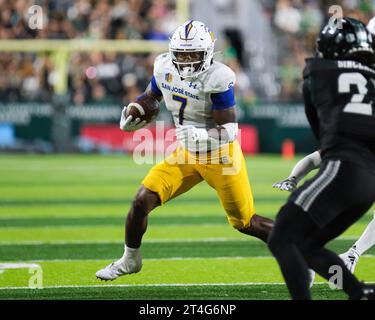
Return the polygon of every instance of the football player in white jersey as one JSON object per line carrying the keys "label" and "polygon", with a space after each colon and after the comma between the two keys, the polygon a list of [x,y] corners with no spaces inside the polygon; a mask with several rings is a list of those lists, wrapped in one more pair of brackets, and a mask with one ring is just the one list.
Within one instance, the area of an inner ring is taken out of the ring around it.
{"label": "football player in white jersey", "polygon": [[[96,273],[97,278],[104,280],[112,280],[122,275],[140,272],[142,265],[142,261],[140,249],[142,237],[147,227],[147,216],[156,207],[162,205],[193,187],[204,180],[215,190],[226,212],[229,223],[240,232],[256,237],[266,242],[273,225],[273,221],[255,214],[252,192],[247,174],[246,164],[240,146],[236,139],[238,132],[234,94],[235,74],[228,66],[213,60],[215,39],[212,33],[202,22],[191,20],[178,27],[170,39],[169,52],[159,56],[155,59],[153,76],[149,86],[144,94],[153,99],[164,100],[167,108],[172,114],[176,128],[176,135],[179,145],[175,152],[153,167],[144,179],[133,201],[126,220],[124,253],[121,258]],[[126,115],[127,106],[122,113],[120,128],[126,131],[133,131],[144,126],[145,122]]]}

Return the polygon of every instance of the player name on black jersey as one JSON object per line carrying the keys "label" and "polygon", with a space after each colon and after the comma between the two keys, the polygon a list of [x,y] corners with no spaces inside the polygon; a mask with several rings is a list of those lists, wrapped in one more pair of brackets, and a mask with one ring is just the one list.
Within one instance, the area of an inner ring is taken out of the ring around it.
{"label": "player name on black jersey", "polygon": [[340,60],[342,61],[337,61],[337,65],[339,68],[354,69],[364,70],[375,74],[375,70],[367,66],[355,61],[345,60]]}

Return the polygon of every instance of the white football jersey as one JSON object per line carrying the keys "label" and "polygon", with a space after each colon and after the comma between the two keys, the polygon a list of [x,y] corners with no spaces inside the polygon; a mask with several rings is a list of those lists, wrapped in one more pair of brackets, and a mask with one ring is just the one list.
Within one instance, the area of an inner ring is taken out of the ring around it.
{"label": "white football jersey", "polygon": [[[164,99],[166,107],[172,114],[176,126],[181,125],[192,125],[198,128],[203,128],[208,129],[216,127],[212,115],[212,109],[224,109],[228,107],[233,107],[235,103],[234,99],[233,88],[235,81],[235,73],[227,66],[220,62],[214,61],[208,70],[195,78],[187,79],[184,80],[175,72],[169,52],[156,57],[154,65],[154,75],[151,84],[152,91],[160,90]],[[200,148],[196,148],[189,143],[188,149],[191,151],[204,151]]]}

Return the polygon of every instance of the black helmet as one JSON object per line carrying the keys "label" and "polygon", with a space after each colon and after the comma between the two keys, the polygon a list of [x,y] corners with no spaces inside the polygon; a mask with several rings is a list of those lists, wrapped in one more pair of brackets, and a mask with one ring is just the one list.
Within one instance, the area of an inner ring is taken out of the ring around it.
{"label": "black helmet", "polygon": [[375,63],[375,45],[373,37],[362,22],[352,18],[345,17],[337,20],[336,24],[329,23],[322,29],[317,40],[316,52],[318,57],[336,60],[345,59],[358,61],[364,64],[369,65]]}

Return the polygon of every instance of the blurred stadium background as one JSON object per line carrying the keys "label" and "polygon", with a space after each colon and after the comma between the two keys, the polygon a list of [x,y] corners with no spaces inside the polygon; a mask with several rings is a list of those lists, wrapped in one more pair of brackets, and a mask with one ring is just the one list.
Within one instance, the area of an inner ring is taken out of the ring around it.
{"label": "blurred stadium background", "polygon": [[[200,1],[196,0],[78,0],[12,1],[0,0],[0,149],[8,151],[60,152],[101,152],[124,151],[126,143],[105,139],[105,129],[91,131],[93,125],[117,124],[121,108],[142,92],[150,80],[155,56],[167,49],[168,38],[179,23],[191,18],[204,21],[214,32],[217,38],[216,58],[228,64],[237,74],[236,91],[240,121],[254,126],[257,134],[248,152],[279,152],[283,141],[288,138],[294,140],[297,152],[305,153],[314,149],[315,142],[311,135],[302,109],[301,76],[305,57],[313,54],[316,36],[321,26],[330,16],[329,7],[334,4],[343,6],[344,13],[367,22],[373,15],[373,1],[346,0],[340,1],[296,0],[259,0],[255,1],[237,0]],[[32,26],[33,5],[41,6],[42,20],[37,29]],[[170,122],[170,116],[163,112],[159,118]]]}
{"label": "blurred stadium background", "polygon": [[[305,118],[301,90],[301,75],[305,58],[314,52],[315,39],[323,23],[330,18],[329,9],[330,5],[341,5],[345,14],[367,22],[375,14],[375,0],[315,1],[311,0],[91,0],[0,0],[0,299],[15,298],[78,298],[149,299],[162,298],[287,299],[288,295],[275,262],[263,244],[235,232],[227,223],[224,212],[210,188],[203,184],[152,214],[143,249],[144,268],[140,274],[121,278],[105,292],[94,276],[95,271],[122,254],[124,216],[140,183],[150,166],[137,166],[131,156],[131,135],[120,131],[118,125],[122,107],[141,93],[150,81],[155,55],[167,50],[168,38],[176,27],[185,20],[194,19],[204,21],[216,34],[216,58],[228,64],[237,74],[236,95],[240,123],[248,134],[242,143],[247,159],[257,210],[260,214],[273,218],[289,194],[271,189],[273,183],[285,177],[302,154],[312,152],[317,146]],[[43,266],[45,291],[23,290],[30,276],[25,270],[1,270],[1,262],[33,262]],[[338,253],[346,250],[362,232],[371,217],[367,215],[331,245]],[[361,261],[356,272],[361,279],[375,281],[373,248]],[[318,284],[314,292],[318,299],[345,297]],[[282,149],[293,156],[294,151],[301,154],[291,161],[283,161],[279,155]],[[42,12],[42,23],[35,30],[32,17]],[[171,123],[170,115],[162,109],[158,119]],[[124,291],[117,284],[134,286]],[[163,284],[187,284],[168,287]]]}

